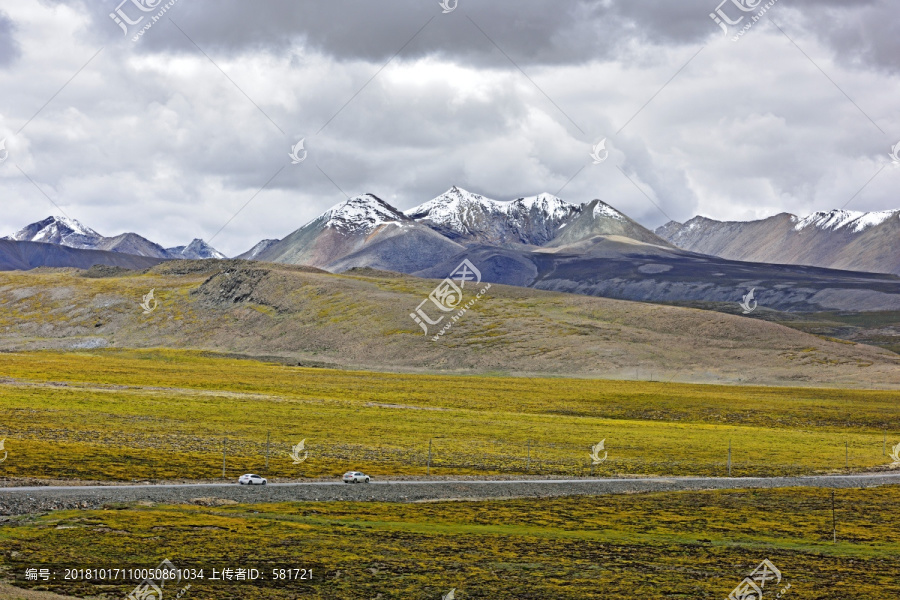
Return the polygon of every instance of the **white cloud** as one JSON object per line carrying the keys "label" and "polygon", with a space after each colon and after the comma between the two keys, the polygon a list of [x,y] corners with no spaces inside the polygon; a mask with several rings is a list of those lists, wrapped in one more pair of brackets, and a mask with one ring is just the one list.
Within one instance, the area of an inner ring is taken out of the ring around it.
{"label": "white cloud", "polygon": [[[737,44],[719,40],[706,2],[576,2],[565,11],[548,2],[501,2],[469,7],[435,19],[380,73],[385,61],[440,8],[376,8],[341,4],[299,8],[295,3],[271,2],[260,8],[182,0],[170,14],[225,73],[227,77],[165,18],[134,45],[108,19],[109,3],[93,0],[83,3],[24,3],[9,6],[0,22],[14,38],[6,50],[0,44],[0,86],[11,91],[0,106],[0,137],[7,136],[10,159],[0,166],[0,233],[8,233],[57,211],[19,171],[19,166],[69,215],[108,235],[131,230],[169,247],[213,234],[255,195],[259,194],[213,242],[228,255],[240,253],[262,238],[282,237],[344,197],[319,168],[349,195],[371,192],[405,210],[457,185],[500,199],[556,191],[578,172],[561,195],[574,203],[600,198],[650,227],[667,219],[616,167],[624,169],[667,214],[682,221],[698,213],[727,220],[757,218],[784,211],[803,213],[840,207],[858,193],[900,138],[897,57],[883,51],[893,40],[856,47],[848,28],[828,25],[818,4],[778,5],[776,19],[797,43],[858,105],[859,109],[769,22],[761,22]],[[885,169],[847,208],[876,211],[900,207],[895,191],[900,170]],[[878,37],[893,12],[875,2],[825,2],[830,17],[870,23]],[[104,49],[20,134],[16,133],[102,45]],[[610,159],[602,165],[590,165],[590,145],[609,137]],[[289,165],[288,150],[303,136],[311,157],[301,165]],[[616,136],[616,132],[706,43],[707,47]],[[529,76],[523,75],[465,18],[468,14]],[[261,192],[262,186],[283,166],[284,170]],[[879,132],[860,109],[888,133]]]}

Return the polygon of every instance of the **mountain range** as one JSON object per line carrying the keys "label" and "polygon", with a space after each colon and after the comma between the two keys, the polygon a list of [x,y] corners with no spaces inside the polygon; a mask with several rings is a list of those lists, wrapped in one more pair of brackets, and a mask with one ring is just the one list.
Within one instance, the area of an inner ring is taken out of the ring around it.
{"label": "mountain range", "polygon": [[746,222],[722,222],[698,216],[682,224],[673,221],[657,229],[656,234],[679,248],[728,259],[768,263],[805,265],[866,272],[900,274],[900,210],[866,213],[842,210],[819,212],[804,218],[785,213],[761,220]]}
{"label": "mountain range", "polygon": [[437,279],[445,278],[466,258],[476,265],[487,282],[613,298],[657,302],[737,302],[753,288],[762,306],[785,311],[855,310],[900,310],[900,276],[810,267],[737,261],[681,249],[599,200],[576,206],[547,194],[500,203],[455,187],[437,198],[403,213],[372,194],[355,197],[339,204],[277,243],[270,244],[256,254],[256,260],[317,267],[334,273],[365,267]]}
{"label": "mountain range", "polygon": [[[487,282],[621,299],[655,302],[737,302],[752,289],[761,306],[788,312],[900,310],[900,278],[890,270],[897,258],[888,251],[897,237],[895,213],[831,213],[802,220],[788,214],[752,224],[722,224],[697,217],[684,225],[670,223],[654,233],[599,199],[576,206],[547,193],[502,203],[455,187],[440,196],[403,213],[371,193],[343,201],[281,240],[264,240],[237,258],[275,263],[309,266],[337,273],[357,268],[369,268],[438,279],[446,278],[464,258],[475,264]],[[222,258],[199,239],[186,248],[164,249],[133,233],[108,239],[74,221],[51,218],[23,229],[13,237],[81,248],[121,251],[131,249],[153,258]],[[829,254],[854,257],[867,268],[850,270],[835,258],[820,267],[801,262],[804,256]],[[725,254],[750,247],[749,240],[763,237],[765,257],[743,259]],[[797,252],[796,265],[770,249],[780,243]],[[800,241],[790,245],[784,237],[796,234],[821,250],[813,252]],[[853,251],[846,248],[858,239],[852,235],[866,235],[867,242]]]}
{"label": "mountain range", "polygon": [[201,239],[195,239],[190,244],[167,249],[135,233],[126,233],[111,237],[105,237],[74,219],[64,217],[53,216],[29,225],[12,235],[0,239],[15,242],[31,242],[52,244],[76,249],[112,252],[164,260],[179,259],[207,259],[211,258],[224,259],[225,255],[217,251]]}

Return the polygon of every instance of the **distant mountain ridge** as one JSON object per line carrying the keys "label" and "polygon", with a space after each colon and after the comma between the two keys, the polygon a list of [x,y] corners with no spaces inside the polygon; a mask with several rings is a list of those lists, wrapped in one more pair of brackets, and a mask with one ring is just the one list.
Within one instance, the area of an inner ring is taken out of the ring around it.
{"label": "distant mountain ridge", "polygon": [[[803,219],[783,214],[761,222],[727,224],[697,217],[686,224],[671,223],[657,231],[677,243],[706,243],[703,252],[681,249],[599,200],[575,206],[547,193],[502,203],[455,187],[437,198],[403,213],[372,193],[346,199],[281,240],[264,240],[242,256],[253,260],[313,267],[337,273],[363,267],[443,280],[466,258],[479,269],[485,282],[645,302],[699,302],[736,303],[753,288],[761,309],[802,312],[833,311],[900,311],[900,276],[882,272],[884,264],[896,264],[898,220],[894,212],[865,214],[834,211]],[[118,248],[153,245],[134,233],[108,239],[76,222],[53,219],[30,226],[16,235],[48,240],[38,246],[65,248],[61,243]],[[199,239],[188,246],[162,250],[168,258],[210,257],[215,251]],[[30,266],[67,266],[75,259],[50,252],[35,252],[27,261]],[[820,267],[789,264],[791,250],[796,261],[821,261],[830,251],[852,262],[854,266]],[[744,261],[715,255],[729,251],[750,253]]]}
{"label": "distant mountain ridge", "polygon": [[698,216],[682,224],[673,221],[657,229],[656,234],[679,248],[728,259],[776,264],[804,265],[865,272],[900,274],[900,210],[864,213],[855,211],[834,210],[827,212],[818,212],[804,218],[784,213],[762,220],[746,222],[724,222]]}
{"label": "distant mountain ridge", "polygon": [[40,221],[29,225],[12,235],[0,239],[22,242],[32,242],[53,244],[81,250],[98,250],[166,260],[171,259],[222,259],[226,257],[202,240],[196,239],[186,246],[181,246],[167,249],[135,233],[127,233],[112,237],[105,237],[74,219],[56,216],[52,216]]}
{"label": "distant mountain ridge", "polygon": [[101,265],[140,270],[150,268],[164,261],[163,259],[99,250],[78,249],[58,244],[26,241],[18,241],[2,238],[0,242],[0,271],[27,270],[47,266],[61,268],[69,268],[88,269],[96,265]]}
{"label": "distant mountain ridge", "polygon": [[669,244],[612,207],[599,200],[580,205],[570,204],[557,197],[546,193],[507,202],[492,200],[454,186],[451,190],[428,202],[405,212],[407,216],[434,229],[449,238],[462,243],[477,243],[508,247],[519,245],[545,246],[572,243],[593,235],[622,235],[650,243]]}
{"label": "distant mountain ridge", "polygon": [[245,257],[253,253],[256,260],[312,266],[337,272],[356,267],[368,267],[407,273],[413,273],[430,267],[471,247],[486,247],[515,249],[560,246],[581,241],[599,235],[619,235],[646,243],[672,247],[668,243],[615,209],[598,200],[582,205],[573,205],[547,193],[503,203],[454,187],[440,196],[405,212],[401,212],[373,194],[364,194],[340,203],[280,241],[255,248],[240,257]]}
{"label": "distant mountain ridge", "polygon": [[442,280],[467,258],[479,269],[485,282],[646,302],[737,302],[754,287],[761,306],[772,309],[802,312],[824,310],[900,310],[900,277],[734,261],[679,249],[600,200],[574,206],[548,194],[501,203],[455,187],[433,200],[402,213],[373,194],[357,196],[336,205],[295,232],[258,253],[256,260],[315,267],[334,272],[366,267]]}

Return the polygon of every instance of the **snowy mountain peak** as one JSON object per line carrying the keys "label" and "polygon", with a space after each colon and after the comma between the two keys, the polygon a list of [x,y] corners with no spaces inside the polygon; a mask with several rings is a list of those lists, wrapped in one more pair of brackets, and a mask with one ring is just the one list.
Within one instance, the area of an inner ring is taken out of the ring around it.
{"label": "snowy mountain peak", "polygon": [[817,212],[805,218],[791,217],[795,224],[794,229],[799,232],[810,227],[824,230],[837,231],[845,228],[852,233],[859,233],[876,226],[880,225],[895,216],[900,217],[900,210],[883,211],[866,213],[857,211],[833,210],[829,212]]}
{"label": "snowy mountain peak", "polygon": [[608,218],[623,221],[627,220],[626,219],[625,215],[604,202],[599,200],[597,200],[593,210],[593,218],[597,219],[600,218]]}
{"label": "snowy mountain peak", "polygon": [[455,186],[442,195],[406,212],[407,216],[431,227],[453,239],[468,240],[494,244],[518,244],[541,245],[551,240],[570,218],[580,213],[581,207],[571,205],[552,195],[544,193],[533,197],[520,198],[509,202],[493,200]]}
{"label": "snowy mountain peak", "polygon": [[436,198],[419,206],[409,210],[405,214],[410,218],[417,220],[426,218],[433,223],[446,225],[462,233],[465,227],[464,220],[473,215],[473,211],[479,213],[487,211],[491,213],[499,212],[501,203],[467,191],[455,186]]}
{"label": "snowy mountain peak", "polygon": [[385,224],[394,223],[398,224],[409,221],[406,216],[372,194],[366,194],[349,199],[334,206],[319,218],[326,221],[324,226],[349,232],[368,233]]}
{"label": "snowy mountain peak", "polygon": [[551,221],[560,221],[568,218],[580,211],[580,207],[570,204],[551,194],[547,193],[543,193],[533,197],[521,198],[510,204],[508,211],[515,205],[521,206],[525,211],[535,211],[541,213],[547,219]]}
{"label": "snowy mountain peak", "polygon": [[59,244],[79,248],[90,247],[103,237],[77,220],[58,216],[52,216],[40,221],[29,225],[7,238],[11,240]]}
{"label": "snowy mountain peak", "polygon": [[166,250],[172,258],[177,258],[191,260],[218,259],[224,259],[227,257],[218,251],[201,239],[194,239],[189,245],[170,248]]}

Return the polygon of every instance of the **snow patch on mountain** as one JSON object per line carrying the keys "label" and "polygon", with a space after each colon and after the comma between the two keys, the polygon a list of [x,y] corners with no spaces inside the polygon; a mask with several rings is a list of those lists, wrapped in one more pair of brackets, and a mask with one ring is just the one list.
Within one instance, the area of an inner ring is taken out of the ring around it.
{"label": "snow patch on mountain", "polygon": [[509,203],[502,203],[507,213],[511,215],[524,210],[528,212],[537,211],[542,214],[545,219],[549,221],[562,221],[569,218],[574,214],[580,211],[579,207],[568,203],[550,194],[544,193],[533,197],[521,198]]}
{"label": "snow patch on mountain", "polygon": [[336,205],[324,213],[320,218],[325,221],[324,227],[338,229],[345,232],[360,233],[370,233],[382,225],[391,224],[401,226],[409,219],[404,215],[377,197],[371,194],[365,194],[347,200]]}
{"label": "snow patch on mountain", "polygon": [[598,202],[593,211],[593,218],[610,218],[623,221],[625,220],[625,216],[621,213],[610,206],[602,202]]}
{"label": "snow patch on mountain", "polygon": [[810,227],[826,230],[836,231],[847,227],[852,233],[859,233],[882,224],[895,216],[900,217],[900,210],[883,211],[866,213],[855,211],[833,210],[829,212],[817,212],[803,219],[796,217],[791,218],[795,223],[794,229],[798,232]]}

